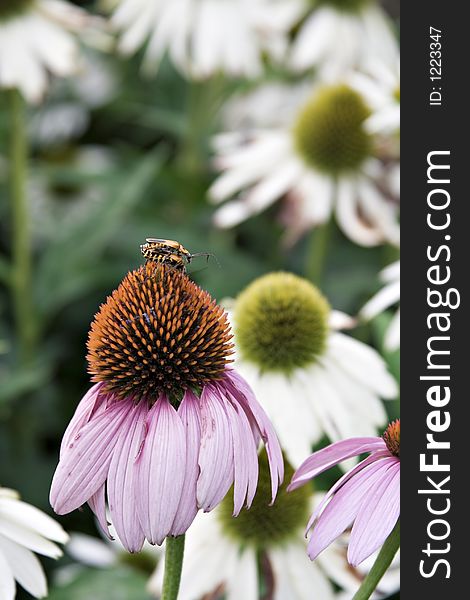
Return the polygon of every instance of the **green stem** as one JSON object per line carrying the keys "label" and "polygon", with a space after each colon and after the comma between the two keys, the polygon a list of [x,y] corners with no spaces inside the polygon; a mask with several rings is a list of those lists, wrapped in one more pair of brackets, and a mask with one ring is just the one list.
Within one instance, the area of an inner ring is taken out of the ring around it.
{"label": "green stem", "polygon": [[19,356],[22,363],[27,362],[32,356],[35,337],[35,325],[31,299],[31,234],[29,210],[26,194],[27,160],[28,156],[27,141],[24,113],[24,104],[20,93],[15,90],[8,91],[10,110],[10,185],[12,232],[12,262],[11,285],[12,295],[19,349]]}
{"label": "green stem", "polygon": [[180,583],[183,560],[185,539],[185,535],[180,536],[174,537],[170,536],[166,538],[165,561],[165,567],[161,600],[177,600]]}
{"label": "green stem", "polygon": [[306,268],[306,275],[315,284],[320,285],[322,278],[326,259],[328,252],[328,248],[333,225],[332,222],[332,218],[324,224],[313,229],[310,236]]}
{"label": "green stem", "polygon": [[354,596],[352,600],[368,600],[377,587],[380,581],[390,565],[400,546],[400,521],[398,520],[394,528],[386,540],[372,568],[362,583],[359,589]]}

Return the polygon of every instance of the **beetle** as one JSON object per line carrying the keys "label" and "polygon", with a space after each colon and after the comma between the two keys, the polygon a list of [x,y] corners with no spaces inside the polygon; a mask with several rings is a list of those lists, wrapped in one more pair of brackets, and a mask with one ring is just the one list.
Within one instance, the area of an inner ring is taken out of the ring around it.
{"label": "beetle", "polygon": [[194,257],[201,256],[214,256],[209,253],[197,253],[193,254],[186,249],[182,244],[174,240],[155,238],[146,238],[146,243],[140,246],[141,252],[145,259],[146,263],[151,262],[169,265],[177,270],[185,272],[187,263],[188,265]]}

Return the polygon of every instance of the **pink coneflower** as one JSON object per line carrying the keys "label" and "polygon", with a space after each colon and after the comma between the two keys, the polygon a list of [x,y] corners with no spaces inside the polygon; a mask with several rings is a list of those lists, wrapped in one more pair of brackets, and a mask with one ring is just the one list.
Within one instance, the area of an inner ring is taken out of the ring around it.
{"label": "pink coneflower", "polygon": [[206,292],[175,268],[150,262],[129,274],[101,307],[92,325],[88,342],[89,371],[96,383],[83,398],[64,435],[59,462],[52,484],[50,498],[54,510],[62,515],[88,502],[106,532],[105,488],[111,517],[118,536],[128,551],[135,552],[141,549],[145,538],[152,544],[161,544],[166,536],[179,536],[187,530],[199,509],[211,511],[234,485],[234,515],[245,505],[250,506],[256,491],[258,476],[258,444],[263,439],[269,458],[273,501],[283,474],[282,454],[271,424],[246,383],[228,364],[232,349],[230,328],[225,313]]}
{"label": "pink coneflower", "polygon": [[314,528],[308,546],[308,554],[312,560],[352,525],[352,529],[348,549],[348,560],[351,565],[356,566],[366,559],[383,544],[397,523],[400,513],[400,421],[398,420],[389,425],[382,437],[371,437],[353,438],[335,443],[315,453],[305,460],[295,473],[288,489],[294,490],[322,472],[347,459],[365,453],[371,454],[343,476],[329,491],[312,515],[307,526],[307,532]]}

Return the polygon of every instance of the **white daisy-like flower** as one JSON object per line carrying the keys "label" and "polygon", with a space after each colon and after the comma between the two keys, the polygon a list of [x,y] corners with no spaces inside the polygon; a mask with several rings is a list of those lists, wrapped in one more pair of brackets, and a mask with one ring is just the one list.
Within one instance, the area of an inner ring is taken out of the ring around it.
{"label": "white daisy-like flower", "polygon": [[236,367],[252,388],[272,422],[288,460],[297,468],[311,452],[312,447],[326,435],[332,442],[351,437],[374,436],[388,421],[381,398],[392,399],[398,395],[397,383],[387,369],[385,362],[374,349],[346,334],[337,331],[337,326],[344,326],[344,315],[331,311],[327,301],[313,284],[291,273],[278,272],[263,276],[251,283],[237,298],[230,313],[235,339],[236,354],[235,361]]}
{"label": "white daisy-like flower", "polygon": [[306,15],[293,42],[290,58],[290,65],[294,70],[301,71],[315,66],[324,77],[335,77],[353,68],[360,68],[372,56],[379,58],[388,63],[396,54],[397,42],[388,17],[375,0],[306,0],[304,3]]}
{"label": "white daisy-like flower", "polygon": [[[260,578],[271,600],[309,600],[316,598],[323,600],[334,600],[335,592],[323,566],[332,553],[329,548],[319,560],[313,563],[308,559],[302,517],[313,507],[313,493],[309,485],[290,493],[286,493],[286,487],[293,473],[292,467],[287,463],[285,481],[279,490],[275,503],[271,506],[269,471],[264,452],[260,457],[260,465],[258,489],[251,508],[242,511],[237,518],[232,517],[233,508],[230,504],[230,495],[212,512],[199,514],[186,535],[185,550],[179,600],[200,600],[203,596],[216,592],[224,593],[226,600],[259,600]],[[158,597],[161,593],[164,567],[162,559],[149,583],[149,590]],[[335,563],[329,571],[334,580],[336,574],[342,579],[347,579],[348,563],[335,558]]]}
{"label": "white daisy-like flower", "polygon": [[[304,86],[299,89],[278,85],[261,88],[240,106],[229,109],[228,123],[236,124],[232,130],[214,137],[215,166],[222,173],[215,181],[209,191],[209,198],[216,203],[227,202],[215,212],[215,223],[221,227],[231,227],[262,211],[283,197],[295,217],[289,219],[288,234],[293,240],[310,228],[329,221],[333,212],[342,231],[357,244],[371,246],[387,241],[398,244],[399,230],[397,219],[398,208],[387,187],[387,175],[394,162],[378,160],[384,143],[366,129],[366,121],[374,115],[359,90],[346,83],[332,85],[319,84],[313,90]],[[262,115],[262,101],[268,110]]]}
{"label": "white daisy-like flower", "polygon": [[173,62],[184,74],[197,78],[207,77],[219,71],[235,76],[257,77],[263,70],[263,53],[278,59],[284,55],[287,47],[287,33],[299,14],[299,3],[283,0],[120,0],[112,19],[114,26],[122,32],[119,47],[123,53],[132,54],[148,41],[145,58],[147,68],[155,68],[167,52]]}
{"label": "white daisy-like flower", "polygon": [[387,135],[399,133],[400,127],[400,59],[398,54],[392,63],[388,64],[375,58],[370,58],[364,67],[363,72],[353,74],[355,87],[362,92],[373,109],[373,113],[365,123],[366,128],[370,133]]}
{"label": "white daisy-like flower", "polygon": [[15,581],[36,598],[44,598],[47,594],[47,584],[44,572],[41,565],[34,552],[56,559],[62,555],[61,549],[54,542],[65,544],[68,539],[68,535],[57,522],[36,508],[20,500],[18,495],[15,491],[0,487],[0,599],[5,600],[11,600],[15,597],[16,589]]}
{"label": "white daisy-like flower", "polygon": [[76,72],[80,65],[78,47],[74,34],[87,26],[89,16],[81,9],[61,0],[3,0],[0,5],[0,88],[18,89],[29,102],[36,103],[41,100],[48,86],[49,74],[62,77],[68,76]]}
{"label": "white daisy-like flower", "polygon": [[[360,311],[360,316],[366,320],[370,320],[385,310],[397,304],[400,299],[400,261],[396,261],[382,270],[379,276],[382,282],[385,283],[384,287],[367,302]],[[384,343],[386,349],[393,351],[400,347],[400,310],[398,307],[389,325],[385,336]]]}

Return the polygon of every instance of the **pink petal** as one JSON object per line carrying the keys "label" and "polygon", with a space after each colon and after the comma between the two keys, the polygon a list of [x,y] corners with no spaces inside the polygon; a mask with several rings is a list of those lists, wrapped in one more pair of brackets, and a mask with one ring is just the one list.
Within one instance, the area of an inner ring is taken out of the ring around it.
{"label": "pink petal", "polygon": [[201,413],[201,443],[199,457],[200,474],[197,484],[197,498],[198,506],[206,512],[212,510],[225,496],[233,483],[234,475],[233,442],[229,420],[224,406],[225,402],[220,396],[219,389],[215,385],[209,384],[204,386],[200,399]]}
{"label": "pink petal", "polygon": [[246,501],[247,509],[251,506],[257,488],[258,476],[258,460],[257,447],[250,424],[241,406],[232,397],[233,403],[228,402],[226,407],[232,432],[234,452],[234,510],[233,515],[237,516],[242,508]]}
{"label": "pink petal", "polygon": [[129,552],[137,552],[141,550],[145,537],[139,521],[136,509],[136,476],[137,470],[135,463],[139,450],[144,439],[144,425],[148,410],[146,401],[141,401],[129,412],[120,432],[111,461],[107,480],[108,502],[113,524],[122,543]]}
{"label": "pink petal", "polygon": [[345,483],[333,497],[319,517],[313,529],[308,546],[308,554],[312,560],[329,545],[350,526],[356,517],[365,497],[376,480],[381,478],[382,474],[387,468],[387,464],[383,461],[377,461],[370,464],[358,474]]}
{"label": "pink petal", "polygon": [[227,387],[238,403],[243,409],[252,427],[255,426],[264,442],[267,452],[270,470],[272,491],[272,503],[277,493],[278,485],[282,482],[284,475],[284,465],[281,448],[273,427],[269,419],[256,398],[252,390],[246,381],[235,371],[231,369],[226,369],[224,380],[218,385],[223,388]]}
{"label": "pink petal", "polygon": [[94,493],[102,486],[106,479],[112,454],[116,444],[121,426],[133,405],[131,400],[121,400],[113,403],[102,413],[94,416],[75,436],[64,451],[53,478],[50,494],[50,502],[55,511],[59,514],[65,514],[77,508],[89,500]]}
{"label": "pink petal", "polygon": [[379,450],[386,450],[386,445],[382,438],[376,437],[361,437],[348,439],[336,442],[314,453],[304,461],[294,474],[290,484],[287,489],[291,491],[299,487],[326,470],[347,459],[368,452],[373,452]]}
{"label": "pink petal", "polygon": [[137,470],[137,510],[141,526],[147,539],[153,544],[161,544],[170,531],[180,502],[186,467],[186,448],[184,427],[176,411],[164,396],[161,396],[149,412],[146,419],[147,432],[144,444],[136,462]]}
{"label": "pink petal", "polygon": [[372,463],[379,461],[383,461],[394,462],[394,457],[391,456],[388,451],[384,452],[376,452],[371,455],[356,465],[339,479],[325,495],[312,514],[307,525],[305,534],[306,536],[317,518],[321,513],[335,493],[337,493],[345,484],[350,479],[355,476]]}
{"label": "pink petal", "polygon": [[99,394],[104,383],[98,383],[91,387],[79,403],[75,412],[64,433],[61,444],[60,451],[60,458],[72,440],[80,430],[90,419],[96,406],[97,405],[106,404],[103,400],[107,399],[107,394]]}
{"label": "pink petal", "polygon": [[400,464],[398,460],[386,471],[382,475],[369,490],[362,504],[352,529],[348,550],[348,562],[355,567],[368,557],[382,545],[390,534],[400,515]]}
{"label": "pink petal", "polygon": [[109,524],[107,518],[106,512],[105,491],[105,483],[89,498],[88,503],[91,509],[95,515],[101,528],[103,532],[110,540],[114,540],[114,539],[109,532]]}
{"label": "pink petal", "polygon": [[175,536],[185,533],[197,514],[198,509],[196,499],[197,482],[199,475],[199,467],[198,462],[201,434],[200,416],[199,399],[189,390],[187,390],[178,409],[178,414],[182,422],[185,431],[186,447],[186,468],[181,498],[170,533]]}

